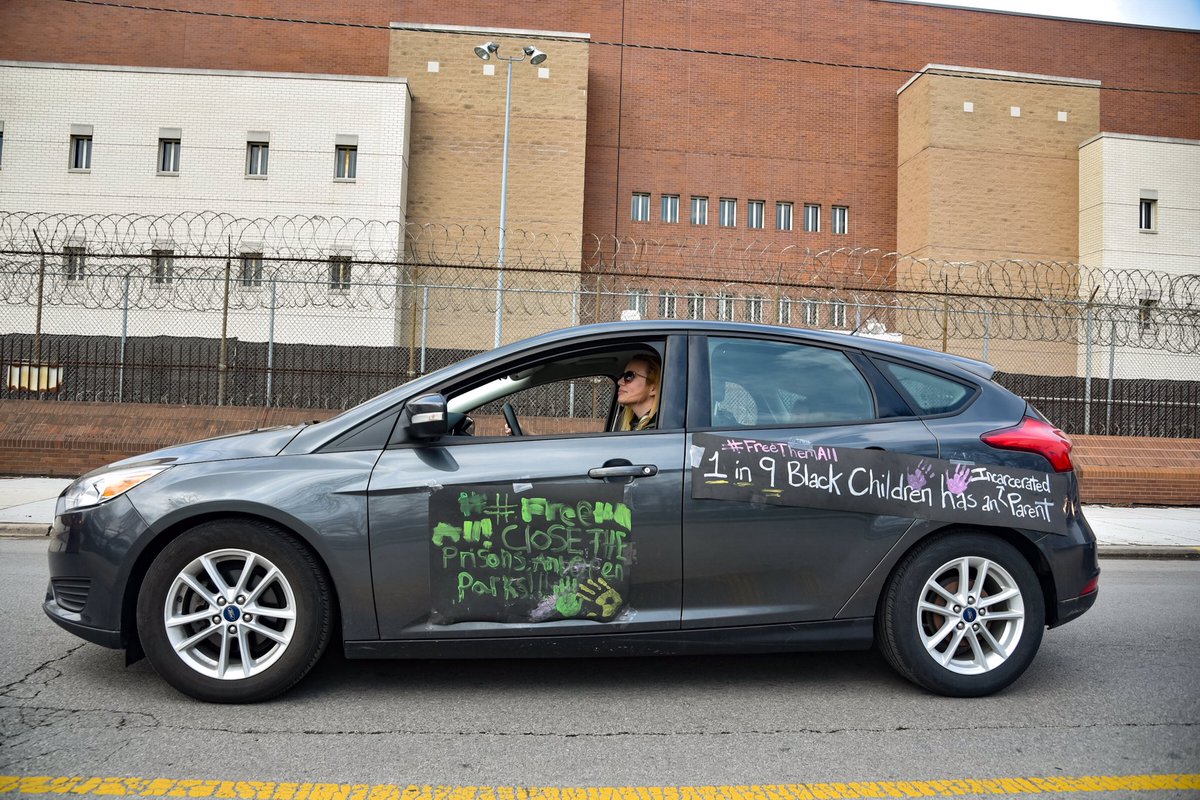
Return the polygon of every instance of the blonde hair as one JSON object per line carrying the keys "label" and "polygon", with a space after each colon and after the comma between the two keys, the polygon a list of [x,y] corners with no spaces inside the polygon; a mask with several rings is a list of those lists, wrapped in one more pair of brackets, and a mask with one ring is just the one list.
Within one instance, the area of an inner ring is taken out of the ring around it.
{"label": "blonde hair", "polygon": [[616,426],[616,431],[644,430],[657,422],[657,415],[661,398],[660,384],[661,374],[661,362],[657,354],[647,353],[639,353],[630,358],[630,363],[640,362],[646,365],[646,378],[647,384],[655,388],[654,404],[651,410],[641,417],[636,417],[632,408],[624,405]]}

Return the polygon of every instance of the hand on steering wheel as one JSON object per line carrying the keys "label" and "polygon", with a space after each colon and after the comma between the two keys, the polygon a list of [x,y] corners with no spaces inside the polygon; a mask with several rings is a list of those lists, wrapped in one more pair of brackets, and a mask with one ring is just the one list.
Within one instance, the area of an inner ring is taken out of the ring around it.
{"label": "hand on steering wheel", "polygon": [[507,402],[503,404],[503,413],[511,435],[519,436],[523,435],[516,413],[511,403]]}

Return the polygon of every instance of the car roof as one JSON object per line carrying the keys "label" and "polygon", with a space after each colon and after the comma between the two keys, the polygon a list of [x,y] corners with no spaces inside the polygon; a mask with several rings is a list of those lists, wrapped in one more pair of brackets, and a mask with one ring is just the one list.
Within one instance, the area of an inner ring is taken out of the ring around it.
{"label": "car roof", "polygon": [[997,370],[991,365],[984,361],[863,335],[752,323],[723,322],[690,320],[638,320],[598,323],[557,330],[515,343],[522,349],[527,346],[582,337],[612,335],[662,335],[688,332],[708,335],[731,334],[752,334],[782,336],[804,341],[851,347],[881,355],[924,362],[929,365],[956,368],[989,381]]}

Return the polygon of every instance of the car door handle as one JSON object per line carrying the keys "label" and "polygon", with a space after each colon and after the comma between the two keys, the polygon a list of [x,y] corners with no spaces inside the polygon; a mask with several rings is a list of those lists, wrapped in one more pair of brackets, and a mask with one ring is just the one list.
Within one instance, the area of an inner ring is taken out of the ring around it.
{"label": "car door handle", "polygon": [[622,465],[618,466],[608,466],[592,468],[588,472],[589,477],[595,479],[604,479],[616,477],[649,477],[657,474],[658,470],[657,465]]}

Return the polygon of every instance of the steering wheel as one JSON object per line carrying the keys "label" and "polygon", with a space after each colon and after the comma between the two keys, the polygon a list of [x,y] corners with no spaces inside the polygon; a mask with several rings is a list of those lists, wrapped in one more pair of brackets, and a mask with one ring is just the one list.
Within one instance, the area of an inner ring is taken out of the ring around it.
{"label": "steering wheel", "polygon": [[503,414],[506,422],[513,436],[522,436],[523,434],[515,411],[511,403],[507,402],[503,404]]}

